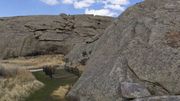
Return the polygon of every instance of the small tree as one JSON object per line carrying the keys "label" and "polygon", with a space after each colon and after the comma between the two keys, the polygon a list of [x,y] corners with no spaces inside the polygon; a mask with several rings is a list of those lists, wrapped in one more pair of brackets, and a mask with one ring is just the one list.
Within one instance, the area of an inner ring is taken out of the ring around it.
{"label": "small tree", "polygon": [[45,74],[49,76],[51,78],[53,78],[53,74],[55,74],[55,68],[50,66],[47,66],[43,67],[43,72],[45,72]]}

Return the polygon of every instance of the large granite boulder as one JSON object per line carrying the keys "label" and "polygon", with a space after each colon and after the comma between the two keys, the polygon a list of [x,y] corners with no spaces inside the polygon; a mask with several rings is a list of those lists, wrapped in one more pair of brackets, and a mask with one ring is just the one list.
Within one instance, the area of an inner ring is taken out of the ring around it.
{"label": "large granite boulder", "polygon": [[[180,0],[145,0],[144,2],[136,4],[135,6],[129,8],[122,14],[118,18],[111,26],[106,29],[105,34],[102,35],[95,46],[93,50],[94,50],[87,64],[85,71],[78,81],[71,90],[68,95],[69,99],[80,101],[129,101],[135,99],[135,101],[179,101],[179,97],[165,97],[166,100],[162,100],[164,97],[145,98],[149,100],[142,100],[138,97],[146,96],[147,95],[153,97],[153,96],[176,95],[180,94],[180,55]],[[129,98],[129,96],[123,96],[122,92],[132,90],[127,87],[122,91],[124,89],[120,89],[123,82],[134,83],[140,85],[137,87],[144,87],[150,94],[143,95],[139,95],[135,96],[135,94]],[[174,100],[167,100],[169,99],[176,99]]]}
{"label": "large granite boulder", "polygon": [[[77,44],[88,44],[84,46],[87,46],[91,43],[95,43],[95,42],[103,33],[105,28],[110,25],[113,19],[114,18],[108,17],[97,16],[89,15],[68,15],[62,14],[58,16],[34,16],[20,17],[0,18],[0,59],[2,59],[21,56],[31,56],[45,54],[62,54],[66,55],[74,48],[76,48]],[[71,57],[67,57],[67,58],[76,57],[82,54],[82,50],[80,53],[78,50],[77,54],[67,55]]]}

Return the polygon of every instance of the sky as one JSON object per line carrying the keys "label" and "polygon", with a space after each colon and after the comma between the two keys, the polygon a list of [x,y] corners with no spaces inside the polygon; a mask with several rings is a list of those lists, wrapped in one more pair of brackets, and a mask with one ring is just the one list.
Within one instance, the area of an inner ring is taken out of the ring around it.
{"label": "sky", "polygon": [[76,14],[90,14],[106,16],[111,16],[116,17],[122,13],[126,8],[135,4],[144,0],[0,0],[0,17],[18,16],[35,15],[58,15],[62,13],[73,15]]}

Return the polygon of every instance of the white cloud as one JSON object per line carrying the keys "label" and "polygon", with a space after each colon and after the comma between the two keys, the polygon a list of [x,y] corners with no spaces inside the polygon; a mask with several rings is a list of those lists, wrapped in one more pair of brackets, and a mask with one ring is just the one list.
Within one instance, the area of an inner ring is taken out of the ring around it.
{"label": "white cloud", "polygon": [[95,15],[108,16],[117,16],[118,14],[114,12],[112,12],[108,9],[98,9],[100,10],[90,9],[91,10],[87,9],[85,10],[85,14],[91,14]]}
{"label": "white cloud", "polygon": [[129,4],[129,0],[62,0],[62,3],[67,4],[73,4],[74,8],[80,9],[83,8],[87,8],[91,6],[96,3],[100,3],[104,5],[104,8],[109,8],[115,10],[122,10],[123,12],[124,8],[123,5],[125,5]]}
{"label": "white cloud", "polygon": [[75,1],[74,3],[74,7],[77,8],[85,8],[89,7],[96,2],[94,1],[96,0],[83,0],[79,1]]}
{"label": "white cloud", "polygon": [[104,8],[108,8],[113,10],[117,10],[124,11],[125,9],[126,8],[122,6],[124,6],[128,4],[129,4],[129,0],[105,0],[103,1],[104,5]]}
{"label": "white cloud", "polygon": [[55,5],[59,4],[59,1],[57,0],[39,0],[49,5]]}
{"label": "white cloud", "polygon": [[62,0],[62,3],[67,4],[73,4],[74,0]]}
{"label": "white cloud", "polygon": [[115,5],[109,4],[108,5],[104,5],[104,8],[108,9],[117,10],[124,11],[125,9],[125,7],[119,5]]}
{"label": "white cloud", "polygon": [[103,3],[115,5],[125,5],[129,3],[129,0],[102,0]]}
{"label": "white cloud", "polygon": [[[55,5],[59,4],[59,3],[72,5],[75,9],[81,9],[85,10],[85,14],[103,15],[108,16],[118,16],[119,13],[125,10],[126,7],[125,6],[129,4],[129,0],[39,0],[49,5]],[[94,4],[98,4],[97,8],[100,8],[98,9],[94,9]]]}

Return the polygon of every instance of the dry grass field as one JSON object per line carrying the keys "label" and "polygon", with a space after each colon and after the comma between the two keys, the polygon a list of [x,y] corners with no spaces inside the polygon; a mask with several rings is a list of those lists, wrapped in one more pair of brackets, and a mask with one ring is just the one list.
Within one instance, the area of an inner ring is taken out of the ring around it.
{"label": "dry grass field", "polygon": [[[22,57],[9,59],[0,61],[0,65],[2,65],[3,68],[0,67],[0,101],[25,101],[23,100],[30,101],[65,101],[65,97],[66,93],[72,88],[68,85],[72,85],[71,86],[75,83],[78,78],[77,76],[71,73],[66,72],[63,68],[65,64],[63,55],[59,55],[55,54],[57,55],[47,55],[28,57]],[[41,68],[45,66],[55,67],[58,66],[59,69],[56,72],[53,79],[52,79],[45,75],[43,71],[35,72],[32,73],[28,70],[35,70]]]}
{"label": "dry grass field", "polygon": [[55,54],[57,55],[44,55],[40,56],[28,57],[24,57],[14,58],[6,60],[1,60],[0,63],[5,67],[13,67],[15,66],[29,69],[38,68],[42,68],[44,66],[48,66],[46,65],[50,66],[63,65],[64,65],[63,57],[64,59],[63,55],[59,55]]}
{"label": "dry grass field", "polygon": [[34,76],[28,71],[26,69],[20,68],[8,68],[0,66],[1,70],[3,70],[4,71],[0,71],[1,76],[0,81],[0,101],[22,101],[32,93],[37,90],[43,87],[43,83],[40,82],[36,80]]}
{"label": "dry grass field", "polygon": [[71,88],[71,86],[69,85],[63,85],[65,86],[60,86],[58,89],[53,91],[52,96],[58,98],[56,99],[61,99],[61,100],[65,99],[65,97],[68,92]]}

